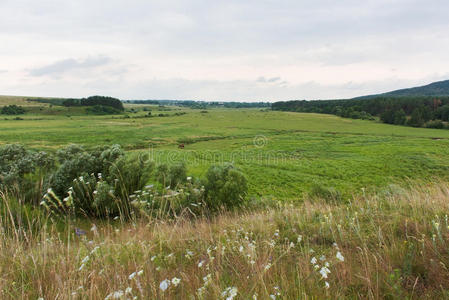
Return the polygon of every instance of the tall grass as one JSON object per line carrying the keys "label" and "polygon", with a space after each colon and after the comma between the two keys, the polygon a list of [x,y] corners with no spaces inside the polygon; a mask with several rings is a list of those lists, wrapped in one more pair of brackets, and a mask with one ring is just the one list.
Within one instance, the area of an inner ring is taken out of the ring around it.
{"label": "tall grass", "polygon": [[349,204],[341,205],[315,199],[296,206],[284,205],[274,208],[242,212],[238,214],[224,213],[213,219],[190,220],[179,218],[170,221],[139,219],[125,223],[111,221],[104,224],[68,221],[62,228],[59,223],[43,220],[39,231],[30,229],[29,222],[16,222],[17,216],[23,213],[9,204],[18,200],[8,195],[0,195],[2,206],[0,217],[0,298],[5,299],[131,299],[286,299],[360,298],[365,299],[416,299],[449,297],[449,200],[449,184],[442,183],[429,186],[418,186],[409,190],[392,188],[385,192],[348,199]]}

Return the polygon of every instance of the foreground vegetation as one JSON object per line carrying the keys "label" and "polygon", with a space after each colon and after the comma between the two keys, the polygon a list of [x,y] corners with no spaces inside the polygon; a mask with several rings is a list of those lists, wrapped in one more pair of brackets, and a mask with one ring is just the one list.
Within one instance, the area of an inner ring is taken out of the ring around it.
{"label": "foreground vegetation", "polygon": [[57,220],[46,215],[33,219],[33,224],[40,224],[40,231],[24,225],[24,213],[10,207],[12,200],[9,195],[1,194],[0,293],[1,299],[79,299],[215,299],[286,299],[347,298],[384,299],[440,299],[449,297],[449,235],[448,210],[449,185],[443,183],[436,185],[422,185],[406,191],[394,185],[378,193],[353,198],[345,205],[324,199],[309,200],[300,205],[274,204],[267,208],[249,209],[238,215],[223,213],[212,220],[201,217],[187,219],[182,217],[169,220],[142,218],[123,223],[119,220],[105,222],[67,219],[64,226]]}

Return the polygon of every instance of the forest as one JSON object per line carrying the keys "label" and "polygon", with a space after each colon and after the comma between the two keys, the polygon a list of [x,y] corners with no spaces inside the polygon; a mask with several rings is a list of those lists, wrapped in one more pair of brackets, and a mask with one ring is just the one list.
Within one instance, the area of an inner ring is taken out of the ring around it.
{"label": "forest", "polygon": [[301,100],[277,102],[272,104],[272,110],[285,111],[331,114],[347,118],[375,120],[377,116],[384,123],[417,127],[442,128],[448,129],[449,113],[449,97],[410,96],[404,97],[379,96],[367,99],[329,100],[315,100],[311,101]]}

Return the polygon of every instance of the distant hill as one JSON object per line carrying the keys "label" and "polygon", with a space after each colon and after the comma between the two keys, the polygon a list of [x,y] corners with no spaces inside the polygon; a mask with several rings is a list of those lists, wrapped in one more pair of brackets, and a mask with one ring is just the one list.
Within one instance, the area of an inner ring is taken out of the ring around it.
{"label": "distant hill", "polygon": [[365,96],[357,97],[352,99],[362,99],[373,98],[381,96],[395,97],[418,96],[449,96],[449,80],[440,81],[436,82],[426,85],[417,87],[402,89],[397,90],[385,93]]}

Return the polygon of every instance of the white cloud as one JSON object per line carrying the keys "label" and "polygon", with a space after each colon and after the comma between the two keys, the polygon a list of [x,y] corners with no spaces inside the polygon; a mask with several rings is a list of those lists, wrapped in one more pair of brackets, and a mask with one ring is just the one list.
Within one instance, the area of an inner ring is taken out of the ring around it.
{"label": "white cloud", "polygon": [[30,75],[35,76],[55,75],[59,75],[63,73],[73,71],[75,70],[92,69],[111,63],[111,58],[104,56],[97,57],[89,57],[83,60],[78,60],[71,58],[66,59],[57,61],[48,65],[29,70]]}
{"label": "white cloud", "polygon": [[249,0],[210,1],[140,0],[121,1],[78,0],[60,1],[2,0],[0,6],[0,69],[8,72],[3,74],[0,84],[0,94],[22,94],[48,96],[83,96],[91,94],[107,94],[128,98],[182,98],[235,100],[323,98],[340,98],[390,90],[447,78],[449,41],[449,22],[446,16],[449,6],[449,2],[441,0],[420,1],[416,0],[369,0],[365,1],[345,0],[291,1]]}

